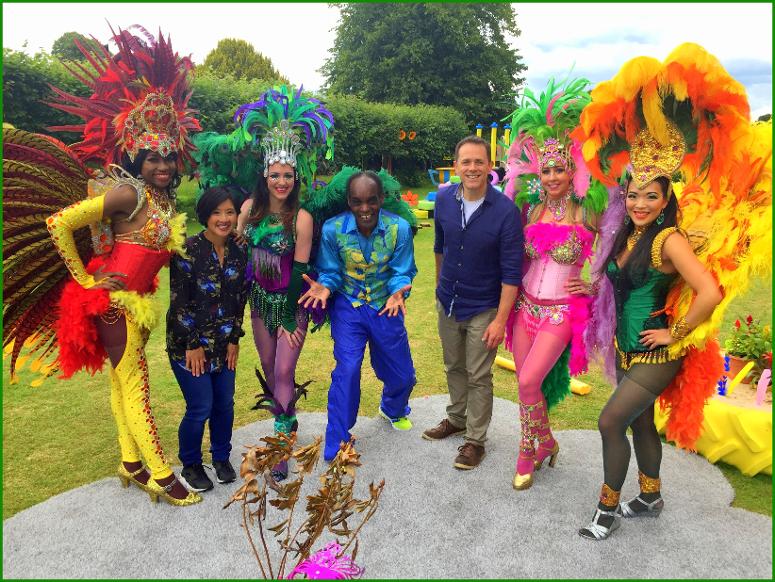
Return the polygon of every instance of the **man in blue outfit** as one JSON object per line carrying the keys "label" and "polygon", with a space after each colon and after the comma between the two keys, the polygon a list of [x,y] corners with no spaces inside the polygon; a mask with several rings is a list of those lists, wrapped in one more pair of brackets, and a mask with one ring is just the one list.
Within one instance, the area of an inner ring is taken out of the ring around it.
{"label": "man in blue outfit", "polygon": [[413,426],[407,417],[410,412],[408,400],[416,381],[404,319],[406,311],[405,302],[416,274],[411,227],[406,220],[381,208],[385,196],[380,178],[372,172],[359,172],[350,177],[347,184],[347,197],[349,210],[326,221],[323,226],[321,244],[317,259],[318,282],[304,276],[311,288],[299,299],[304,306],[324,306],[331,296],[333,304],[329,308],[336,364],[328,394],[328,420],[325,439],[324,460],[331,461],[338,451],[341,443],[349,441],[351,428],[355,425],[359,406],[361,366],[368,341],[372,366],[378,378],[384,384],[379,412],[396,430],[408,430]]}
{"label": "man in blue outfit", "polygon": [[510,312],[514,305],[521,278],[521,257],[525,249],[520,216],[513,202],[487,182],[491,167],[489,143],[478,137],[471,136],[459,141],[455,153],[455,170],[460,182],[438,191],[435,207],[435,242],[438,325],[450,397],[445,417],[436,427],[426,430],[422,436],[427,440],[440,440],[456,434],[465,433],[465,441],[453,463],[457,469],[470,470],[479,465],[485,455],[484,445],[493,409],[493,388],[491,368],[499,345],[504,340],[505,326]]}

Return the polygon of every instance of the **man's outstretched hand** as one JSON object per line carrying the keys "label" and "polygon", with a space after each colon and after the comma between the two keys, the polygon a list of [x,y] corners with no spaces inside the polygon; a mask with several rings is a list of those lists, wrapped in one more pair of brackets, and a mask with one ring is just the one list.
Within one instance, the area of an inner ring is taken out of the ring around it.
{"label": "man's outstretched hand", "polygon": [[396,316],[400,311],[404,316],[406,313],[406,309],[404,297],[404,294],[410,291],[412,286],[407,284],[406,286],[393,293],[388,299],[383,309],[379,313],[380,316],[386,313],[389,317]]}
{"label": "man's outstretched hand", "polygon": [[327,301],[331,294],[330,290],[305,274],[301,276],[311,287],[299,298],[298,303],[302,305],[305,309],[311,306],[313,309],[319,306],[324,309],[325,309]]}

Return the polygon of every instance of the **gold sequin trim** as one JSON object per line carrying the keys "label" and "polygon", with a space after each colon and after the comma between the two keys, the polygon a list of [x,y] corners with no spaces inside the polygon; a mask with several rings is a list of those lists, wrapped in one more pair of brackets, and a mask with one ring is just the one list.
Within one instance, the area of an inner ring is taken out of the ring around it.
{"label": "gold sequin trim", "polygon": [[121,317],[125,315],[126,311],[122,306],[116,303],[111,303],[108,308],[104,313],[99,316],[102,321],[108,325],[112,325],[116,323]]}
{"label": "gold sequin trim", "polygon": [[652,478],[647,476],[643,473],[639,471],[639,475],[638,477],[641,493],[656,493],[660,492],[661,488],[661,482],[660,478]]}
{"label": "gold sequin trim", "polygon": [[601,491],[599,501],[604,505],[608,507],[615,507],[619,505],[621,491],[615,491],[608,486],[607,484],[603,484]]}
{"label": "gold sequin trim", "polygon": [[680,317],[679,319],[674,322],[670,328],[670,332],[671,336],[677,340],[680,340],[686,337],[691,330],[689,326],[684,317]]}
{"label": "gold sequin trim", "polygon": [[680,229],[673,227],[669,227],[664,229],[656,235],[652,244],[651,255],[651,262],[653,267],[657,269],[663,265],[662,256],[662,249],[666,238],[675,232],[681,233]]}
{"label": "gold sequin trim", "polygon": [[641,363],[646,364],[661,364],[679,359],[685,354],[685,349],[675,354],[671,354],[666,346],[645,352],[624,352],[619,349],[618,342],[615,342],[615,346],[619,359],[620,365],[623,370],[628,370],[632,365]]}

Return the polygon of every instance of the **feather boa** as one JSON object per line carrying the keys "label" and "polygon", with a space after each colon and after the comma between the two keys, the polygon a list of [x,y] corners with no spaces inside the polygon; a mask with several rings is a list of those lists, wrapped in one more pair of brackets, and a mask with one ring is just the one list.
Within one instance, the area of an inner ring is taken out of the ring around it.
{"label": "feather boa", "polygon": [[616,317],[613,287],[605,272],[605,261],[612,249],[617,232],[622,227],[625,211],[624,199],[619,186],[609,187],[609,204],[601,219],[596,254],[591,266],[592,278],[599,283],[598,294],[592,299],[590,322],[585,331],[584,338],[587,352],[592,359],[599,361],[605,374],[611,383],[616,384],[616,353],[614,347],[614,338],[616,327]]}
{"label": "feather boa", "polygon": [[[112,301],[117,303],[126,309],[130,318],[139,325],[147,329],[153,329],[160,319],[161,308],[153,298],[153,294],[158,286],[158,278],[154,279],[151,293],[143,295],[130,291],[119,291],[109,292],[104,289],[86,289],[71,278],[65,285],[60,299],[58,311],[59,316],[54,324],[57,336],[58,355],[57,362],[62,373],[60,378],[69,378],[79,370],[84,369],[92,375],[101,370],[107,357],[107,353],[99,341],[94,318],[106,313]],[[92,259],[86,267],[88,273],[93,273],[105,263],[106,255],[101,255]]]}
{"label": "feather boa", "polygon": [[571,393],[570,386],[570,380],[569,365],[571,346],[567,346],[545,378],[541,386],[542,393],[546,401],[548,410],[551,410]]}
{"label": "feather boa", "polygon": [[672,382],[659,397],[659,404],[662,411],[667,411],[666,438],[675,442],[679,447],[694,450],[695,443],[701,434],[704,417],[704,407],[707,401],[714,394],[718,379],[724,373],[723,364],[717,341],[712,339],[701,349],[692,347],[688,351],[682,363],[681,369]]}
{"label": "feather boa", "polygon": [[568,364],[571,375],[576,376],[588,372],[588,358],[585,344],[584,343],[584,335],[589,323],[591,298],[587,296],[572,296],[570,300],[570,320],[572,332],[570,347],[570,359]]}

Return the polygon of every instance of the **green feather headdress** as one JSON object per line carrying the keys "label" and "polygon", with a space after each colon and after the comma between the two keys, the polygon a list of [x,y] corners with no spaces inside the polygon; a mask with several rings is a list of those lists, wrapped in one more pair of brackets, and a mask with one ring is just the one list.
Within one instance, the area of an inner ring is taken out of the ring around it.
{"label": "green feather headdress", "polygon": [[588,88],[590,83],[587,79],[579,78],[560,82],[550,79],[545,89],[538,95],[529,89],[524,90],[519,107],[509,116],[514,138],[508,154],[505,194],[520,204],[538,204],[542,191],[539,177],[542,166],[559,164],[573,171],[573,195],[576,202],[597,213],[605,208],[607,201],[607,190],[596,180],[592,180],[583,160],[581,145],[570,138],[569,134],[579,123],[581,112],[591,100]]}
{"label": "green feather headdress", "polygon": [[243,139],[261,147],[263,154],[264,175],[266,175],[269,165],[278,161],[294,166],[308,187],[312,184],[317,168],[317,158],[333,159],[333,137],[331,133],[334,125],[333,115],[319,99],[303,97],[301,87],[294,93],[292,89],[284,85],[267,90],[256,102],[241,105],[236,111],[234,119],[242,132]]}

